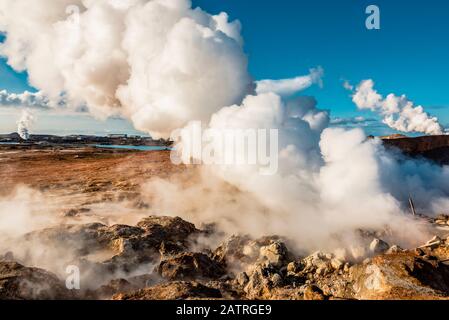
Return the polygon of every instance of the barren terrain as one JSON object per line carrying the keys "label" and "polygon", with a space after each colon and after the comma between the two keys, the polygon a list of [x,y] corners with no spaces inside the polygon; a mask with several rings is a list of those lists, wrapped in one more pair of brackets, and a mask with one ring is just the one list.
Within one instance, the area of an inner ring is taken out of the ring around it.
{"label": "barren terrain", "polygon": [[[187,171],[186,167],[171,165],[169,151],[144,152],[89,148],[49,148],[22,146],[0,146],[1,197],[13,197],[19,186],[26,186],[39,195],[32,198],[33,215],[41,214],[55,218],[56,223],[40,228],[36,227],[6,239],[0,247],[0,299],[215,299],[219,298],[236,299],[445,299],[449,296],[449,239],[449,216],[442,215],[436,218],[415,217],[438,235],[418,248],[403,248],[383,240],[381,233],[360,231],[368,253],[365,260],[356,262],[333,253],[320,252],[304,255],[295,251],[288,240],[276,235],[254,239],[243,234],[233,235],[216,234],[213,225],[195,225],[164,212],[154,215],[150,203],[142,202],[140,185],[151,178],[160,177],[169,179]],[[81,290],[68,290],[65,280],[65,268],[67,264],[79,266],[81,274]],[[214,247],[206,239],[220,237],[222,242]]]}

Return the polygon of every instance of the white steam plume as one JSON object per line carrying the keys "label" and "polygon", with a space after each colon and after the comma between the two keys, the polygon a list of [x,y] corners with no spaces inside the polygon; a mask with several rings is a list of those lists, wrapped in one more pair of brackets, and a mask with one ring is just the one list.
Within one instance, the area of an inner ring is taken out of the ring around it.
{"label": "white steam plume", "polygon": [[[390,94],[385,98],[374,89],[374,81],[370,79],[363,81],[357,86],[353,95],[353,101],[359,109],[367,109],[379,113],[383,118],[383,122],[393,129],[405,132],[418,132],[433,135],[439,135],[443,134],[443,128],[436,117],[433,117],[427,114],[422,106],[415,106],[405,95],[399,96]],[[344,86],[349,89],[353,86]]]}
{"label": "white steam plume", "polygon": [[18,127],[17,129],[18,133],[23,140],[28,140],[29,138],[30,133],[29,133],[31,128],[30,128],[34,122],[34,117],[33,113],[29,110],[26,109],[22,111],[21,116],[17,123]]}
{"label": "white steam plume", "polygon": [[[416,198],[421,210],[430,214],[434,209],[428,204],[446,199],[449,194],[449,183],[443,181],[449,177],[449,171],[445,168],[409,160],[398,159],[383,148],[381,141],[368,139],[362,130],[328,129],[329,115],[301,99],[284,101],[273,92],[245,98],[242,105],[223,108],[212,117],[209,127],[215,129],[277,128],[279,132],[279,169],[276,175],[265,176],[260,174],[257,165],[221,165],[202,167],[204,180],[190,187],[159,180],[149,183],[145,189],[152,195],[155,209],[183,216],[195,222],[216,222],[229,232],[248,232],[255,236],[278,234],[294,239],[299,248],[308,250],[327,249],[331,250],[342,245],[351,247],[354,238],[344,238],[357,230],[380,230],[387,228],[395,234],[394,241],[406,246],[418,244],[426,238],[425,232],[411,220],[405,205],[410,193],[419,193]],[[223,181],[238,189],[233,193],[223,186]],[[191,144],[185,139],[194,135],[185,134],[183,143]],[[211,150],[222,150],[218,142]],[[222,154],[221,163],[225,163],[226,154]],[[175,193],[178,201],[172,201]],[[397,181],[401,181],[402,185],[397,187]],[[410,170],[412,164],[417,170]],[[434,179],[439,176],[437,184]]]}
{"label": "white steam plume", "polygon": [[262,80],[257,82],[256,92],[259,94],[271,92],[276,93],[282,96],[290,96],[311,86],[318,83],[318,84],[322,85],[322,81],[321,79],[325,71],[320,67],[310,70],[310,74],[305,76],[301,76],[289,79],[275,80]]}
{"label": "white steam plume", "polygon": [[86,104],[92,113],[101,117],[119,114],[132,120],[136,128],[150,133],[155,137],[168,137],[171,131],[184,125],[191,119],[207,121],[212,114],[224,106],[240,102],[248,92],[252,92],[252,81],[247,72],[247,60],[241,48],[240,22],[228,22],[228,16],[224,13],[214,16],[199,9],[192,9],[189,0],[131,0],[127,1],[105,0],[64,0],[58,1],[48,0],[24,1],[0,0],[0,31],[6,32],[6,40],[0,47],[0,53],[8,58],[8,63],[18,71],[28,70],[31,85],[40,89],[52,99],[57,99],[63,91],[71,103]]}

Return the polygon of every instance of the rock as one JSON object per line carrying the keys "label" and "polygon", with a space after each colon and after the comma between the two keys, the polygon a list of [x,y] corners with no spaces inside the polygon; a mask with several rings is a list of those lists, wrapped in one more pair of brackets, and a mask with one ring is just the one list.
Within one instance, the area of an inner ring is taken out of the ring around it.
{"label": "rock", "polygon": [[369,248],[372,254],[376,255],[381,254],[385,252],[390,248],[389,244],[382,240],[375,238],[370,244]]}
{"label": "rock", "polygon": [[437,257],[430,255],[424,255],[422,258],[426,260],[434,261],[438,261],[439,259]]}
{"label": "rock", "polygon": [[286,262],[288,257],[288,252],[287,248],[284,243],[283,243],[279,241],[275,241],[270,244],[271,245],[261,247],[260,250],[260,258],[261,260],[266,261],[275,267],[279,267],[283,266]]}
{"label": "rock", "polygon": [[0,300],[35,300],[74,299],[74,293],[68,290],[65,286],[63,282],[58,279],[55,275],[42,269],[26,267],[16,262],[10,261],[0,261]]}
{"label": "rock", "polygon": [[334,259],[331,259],[331,265],[334,270],[339,270],[343,268],[345,263],[340,260],[336,258],[332,258]]}
{"label": "rock", "polygon": [[244,289],[248,299],[269,299],[271,295],[272,285],[271,281],[271,277],[275,272],[274,270],[265,267],[261,265],[257,265],[249,276],[249,280],[248,283]]}
{"label": "rock", "polygon": [[225,264],[233,265],[239,263],[241,263],[248,258],[244,251],[244,247],[251,241],[249,237],[245,236],[237,236],[233,235],[228,239],[221,244],[213,253],[213,259],[220,263]]}
{"label": "rock", "polygon": [[248,274],[247,276],[246,272],[242,272],[238,274],[236,278],[237,283],[241,286],[245,286],[248,283],[249,279]]}
{"label": "rock", "polygon": [[440,215],[436,216],[435,220],[438,221],[438,220],[443,221],[448,221],[449,219],[449,215],[443,214],[438,214]]}
{"label": "rock", "polygon": [[144,229],[148,233],[155,235],[158,235],[158,237],[175,242],[185,243],[188,237],[200,233],[200,230],[196,229],[195,225],[185,221],[178,217],[154,216],[150,216],[140,221],[137,225],[140,228]]}
{"label": "rock", "polygon": [[170,280],[182,280],[205,279],[217,279],[221,277],[225,274],[225,270],[222,265],[213,260],[206,255],[201,253],[183,253],[161,262],[157,269],[158,273],[164,278]]}
{"label": "rock", "polygon": [[392,254],[399,253],[404,251],[405,250],[401,248],[401,247],[397,245],[394,245],[392,246],[384,253],[388,254]]}
{"label": "rock", "polygon": [[303,270],[304,266],[301,262],[302,261],[296,261],[289,263],[287,266],[287,274],[291,276],[295,276],[296,275]]}
{"label": "rock", "polygon": [[177,282],[166,283],[136,291],[131,293],[122,294],[118,294],[113,297],[114,300],[175,300],[198,299],[218,299],[222,297],[221,291],[214,288],[211,288],[196,282],[191,282],[175,281]]}
{"label": "rock", "polygon": [[87,213],[91,211],[91,209],[87,208],[78,208],[76,209],[70,209],[63,212],[62,215],[65,217],[77,217],[83,214]]}
{"label": "rock", "polygon": [[256,263],[265,262],[269,264],[272,263],[280,268],[288,259],[289,253],[284,243],[277,236],[265,237],[255,240],[253,240],[247,236],[232,236],[221,244],[212,254],[213,259],[228,266],[230,268],[240,271],[245,269]]}
{"label": "rock", "polygon": [[[98,283],[109,283],[118,273],[122,277],[135,272],[153,272],[154,264],[163,259],[169,258],[187,250],[191,243],[190,237],[200,232],[195,226],[179,218],[152,216],[140,221],[138,226],[116,225],[109,226],[99,223],[94,223],[78,225],[63,225],[32,232],[23,237],[24,248],[25,254],[33,256],[36,243],[42,246],[55,248],[50,252],[63,252],[65,262],[79,266],[81,270],[90,270],[82,276],[88,290],[95,291],[94,285]],[[49,260],[56,257],[48,257]]]}
{"label": "rock", "polygon": [[0,261],[14,261],[14,254],[11,252],[9,251],[4,254],[5,255],[0,255]]}
{"label": "rock", "polygon": [[281,276],[277,273],[276,273],[271,276],[271,282],[273,287],[278,287],[282,286],[283,282],[283,280]]}
{"label": "rock", "polygon": [[421,248],[426,248],[426,247],[431,249],[435,249],[436,248],[442,244],[442,239],[438,236],[434,236],[433,238],[428,241],[427,242],[426,244],[420,247]]}
{"label": "rock", "polygon": [[301,273],[315,273],[321,276],[334,271],[331,261],[334,257],[332,255],[328,254],[318,251],[307,257],[302,260],[302,264],[304,267]]}
{"label": "rock", "polygon": [[402,253],[382,255],[373,258],[369,264],[353,266],[350,281],[354,283],[354,298],[359,299],[438,299],[449,294],[449,267],[435,261],[429,261],[424,259],[409,252],[402,252]]}
{"label": "rock", "polygon": [[112,299],[110,298],[114,296],[113,295],[121,293],[122,294],[128,293],[138,289],[137,287],[131,284],[131,283],[124,279],[115,279],[110,282],[106,285],[103,285],[92,294],[95,299]]}
{"label": "rock", "polygon": [[426,255],[425,254],[425,252],[420,248],[416,248],[414,251],[415,255],[420,256]]}
{"label": "rock", "polygon": [[156,216],[151,216],[139,222],[137,226],[118,225],[108,226],[98,223],[79,225],[63,225],[30,233],[25,236],[25,240],[32,244],[37,242],[50,247],[58,247],[66,253],[68,247],[72,250],[71,254],[79,259],[86,257],[97,256],[101,253],[110,251],[109,257],[95,262],[104,264],[108,268],[113,270],[130,272],[134,269],[139,268],[142,263],[148,263],[160,260],[161,256],[165,258],[187,250],[190,243],[189,237],[199,232],[194,225],[179,218]]}
{"label": "rock", "polygon": [[326,298],[324,295],[323,291],[321,289],[314,285],[307,285],[302,289],[304,292],[304,300],[325,300]]}

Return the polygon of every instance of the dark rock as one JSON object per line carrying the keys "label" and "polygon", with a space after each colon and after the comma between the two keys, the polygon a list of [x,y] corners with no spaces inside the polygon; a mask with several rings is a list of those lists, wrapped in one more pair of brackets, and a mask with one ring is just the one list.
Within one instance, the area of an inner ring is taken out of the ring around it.
{"label": "dark rock", "polygon": [[157,285],[153,287],[143,289],[132,293],[115,295],[112,299],[119,300],[174,300],[197,299],[203,298],[206,299],[218,299],[222,297],[221,291],[214,288],[211,288],[196,282],[186,282],[179,281]]}
{"label": "dark rock", "polygon": [[178,217],[154,216],[150,216],[140,221],[137,225],[140,228],[144,229],[148,233],[161,238],[175,242],[179,241],[184,243],[188,237],[196,233],[200,233],[200,230],[196,229],[195,225],[185,221]]}
{"label": "dark rock", "polygon": [[136,290],[139,289],[139,288],[131,284],[131,283],[124,279],[116,279],[111,281],[106,285],[102,286],[93,293],[94,298],[99,299],[111,299],[113,295],[118,294],[118,293],[125,294]]}
{"label": "dark rock", "polygon": [[0,261],[0,299],[7,300],[42,300],[65,299],[74,299],[74,293],[68,290],[62,282],[53,274],[42,269],[26,267],[16,262],[10,261]]}
{"label": "dark rock", "polygon": [[170,280],[181,280],[206,279],[217,279],[223,276],[225,273],[223,266],[210,258],[206,255],[201,253],[183,253],[174,257],[161,262],[157,269],[158,273],[164,278]]}
{"label": "dark rock", "polygon": [[7,252],[3,255],[0,255],[0,261],[14,261],[14,256],[13,252],[9,252],[11,251]]}

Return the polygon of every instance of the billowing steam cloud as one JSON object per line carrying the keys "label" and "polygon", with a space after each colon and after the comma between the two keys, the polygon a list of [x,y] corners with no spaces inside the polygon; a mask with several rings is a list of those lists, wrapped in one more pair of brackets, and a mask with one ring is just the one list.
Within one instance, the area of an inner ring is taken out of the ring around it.
{"label": "billowing steam cloud", "polygon": [[30,128],[34,122],[34,117],[33,113],[29,110],[26,109],[22,111],[21,116],[17,123],[18,126],[17,131],[20,136],[23,140],[28,140],[30,135]]}
{"label": "billowing steam cloud", "polygon": [[[0,50],[16,70],[27,70],[32,84],[51,97],[57,97],[63,92],[72,100],[87,104],[92,113],[105,116],[115,114],[123,115],[130,119],[137,129],[147,131],[155,137],[168,137],[174,129],[191,128],[191,122],[200,120],[211,129],[277,129],[279,133],[278,172],[272,175],[261,175],[258,165],[203,166],[200,170],[200,178],[189,187],[159,180],[148,183],[148,191],[152,197],[152,207],[160,212],[180,215],[196,222],[217,222],[228,231],[250,233],[254,235],[280,234],[295,239],[298,246],[304,249],[327,248],[356,229],[381,229],[387,226],[401,238],[421,242],[419,229],[404,213],[404,203],[412,189],[420,192],[416,199],[418,208],[433,213],[430,203],[443,203],[449,194],[449,174],[448,169],[406,160],[399,162],[396,157],[386,152],[378,140],[367,140],[362,130],[329,129],[329,113],[318,109],[314,98],[290,97],[296,92],[320,81],[322,69],[312,70],[310,74],[290,80],[253,82],[247,71],[247,60],[242,48],[239,22],[229,22],[226,14],[211,15],[199,9],[192,9],[189,0],[84,0],[14,0],[0,0],[0,11],[7,12],[0,22],[0,30],[6,32],[7,38]],[[390,125],[410,131],[440,133],[442,128],[419,107],[415,107],[404,98],[390,96],[385,100],[372,90],[369,82],[359,87],[354,97],[361,107],[381,111]],[[220,150],[220,146],[212,144],[211,151]],[[217,152],[223,163],[227,155]],[[68,7],[73,14],[69,18],[65,12]]]}
{"label": "billowing steam cloud", "polygon": [[172,130],[184,126],[191,119],[207,121],[212,114],[224,106],[240,102],[248,92],[253,91],[251,79],[247,72],[247,61],[241,47],[240,22],[228,22],[228,16],[224,13],[214,16],[199,9],[192,9],[189,0],[116,1],[112,0],[69,0],[55,1],[51,0],[19,1],[0,0],[1,19],[0,30],[6,32],[6,41],[0,48],[0,53],[8,58],[8,63],[18,71],[28,70],[31,84],[45,92],[50,98],[55,99],[63,92],[72,103],[81,104],[85,103],[93,114],[100,116],[120,114],[131,119],[137,129],[149,132],[155,137],[168,136]]}
{"label": "billowing steam cloud", "polygon": [[[374,88],[374,83],[372,79],[362,81],[357,87],[353,96],[353,101],[359,109],[367,109],[379,113],[383,118],[383,122],[393,129],[405,132],[419,132],[432,135],[438,135],[443,134],[443,128],[436,117],[429,116],[424,110],[422,106],[415,106],[413,102],[409,101],[405,95],[399,96],[390,93],[385,99]],[[345,88],[352,90],[352,86],[345,83]]]}
{"label": "billowing steam cloud", "polygon": [[[274,92],[247,97],[240,106],[225,107],[212,117],[209,128],[220,129],[277,128],[279,132],[279,169],[276,175],[260,175],[258,166],[246,165],[219,165],[203,168],[202,181],[190,187],[180,186],[176,183],[158,180],[150,182],[146,189],[152,196],[154,208],[163,212],[173,212],[196,222],[218,222],[227,232],[241,232],[259,236],[270,234],[280,234],[295,240],[299,248],[309,250],[326,249],[331,250],[338,246],[351,246],[357,242],[351,236],[356,229],[381,230],[386,227],[396,235],[393,241],[406,245],[420,242],[426,237],[420,228],[408,217],[406,203],[411,192],[422,211],[431,214],[435,208],[428,204],[440,203],[449,196],[448,170],[437,166],[399,158],[385,150],[379,140],[367,139],[362,129],[348,130],[327,128],[329,121],[329,115],[301,99],[284,101]],[[234,193],[224,186],[223,181],[241,192]],[[226,154],[221,154],[223,158],[217,163],[225,163]],[[219,142],[212,150],[222,150]],[[172,201],[175,194],[177,201]],[[192,135],[186,134],[183,139]]]}

